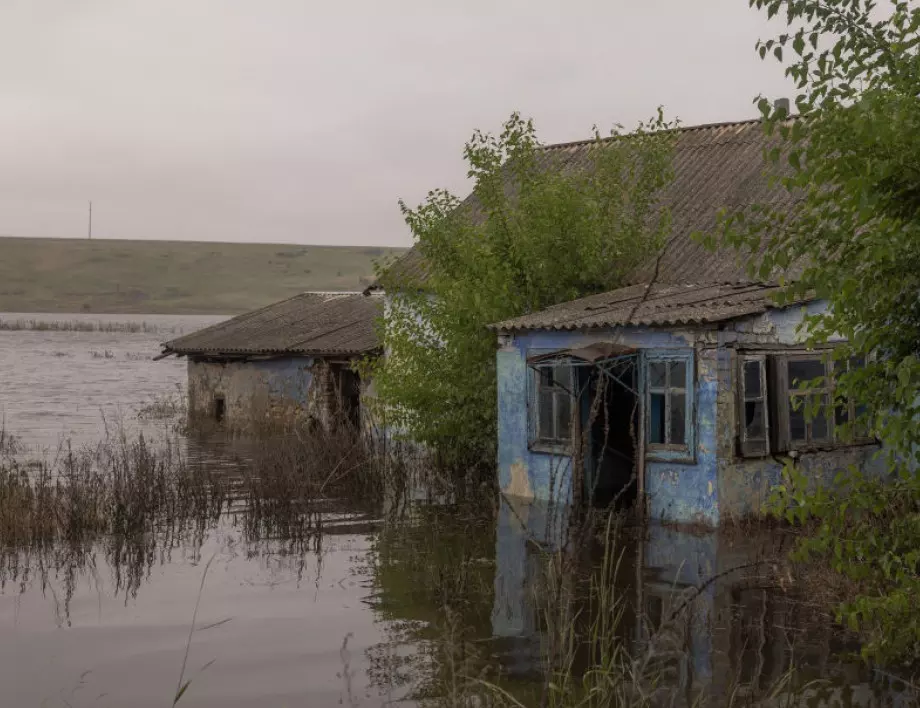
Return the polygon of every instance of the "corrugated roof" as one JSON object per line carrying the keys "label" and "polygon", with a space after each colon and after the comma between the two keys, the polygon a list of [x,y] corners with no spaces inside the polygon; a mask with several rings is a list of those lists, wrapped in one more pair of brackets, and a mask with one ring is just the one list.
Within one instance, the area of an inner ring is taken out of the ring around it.
{"label": "corrugated roof", "polygon": [[771,296],[781,289],[777,285],[762,283],[734,284],[676,284],[634,285],[553,306],[544,310],[492,325],[493,329],[507,332],[538,329],[575,330],[632,325],[637,326],[666,326],[697,325],[720,322],[748,315],[758,314],[776,306]]}
{"label": "corrugated roof", "polygon": [[[690,238],[694,231],[709,231],[715,226],[718,212],[723,208],[734,209],[754,204],[791,205],[792,197],[780,184],[772,184],[765,172],[763,151],[781,144],[779,135],[766,136],[761,120],[744,121],[683,127],[678,130],[673,162],[674,179],[662,192],[662,202],[671,210],[672,230],[658,265],[657,282],[678,283],[727,282],[744,280],[746,276],[743,264],[734,251],[711,251]],[[547,146],[543,148],[563,170],[588,168],[593,140]],[[424,257],[416,246],[391,265],[384,282],[391,280],[423,284],[427,274]],[[632,284],[650,281],[654,262],[639,267],[629,280]],[[465,203],[469,205],[474,201],[471,195]]]}
{"label": "corrugated roof", "polygon": [[382,311],[382,302],[379,297],[350,293],[304,293],[288,299],[242,315],[163,344],[163,354],[244,355],[287,354],[310,355],[355,355],[374,350],[378,345],[375,322]]}

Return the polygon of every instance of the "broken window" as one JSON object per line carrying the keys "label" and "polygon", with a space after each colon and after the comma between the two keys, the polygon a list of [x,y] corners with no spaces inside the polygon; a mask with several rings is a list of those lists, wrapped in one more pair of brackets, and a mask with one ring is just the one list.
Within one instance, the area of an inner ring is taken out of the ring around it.
{"label": "broken window", "polygon": [[645,373],[647,436],[649,452],[670,460],[677,456],[686,456],[692,449],[693,423],[693,350],[646,353]]}
{"label": "broken window", "polygon": [[535,370],[535,393],[533,411],[533,429],[532,442],[555,446],[567,446],[571,444],[574,402],[573,370],[568,361],[541,366]]}
{"label": "broken window", "polygon": [[769,454],[769,415],[767,401],[767,373],[766,358],[762,356],[745,356],[740,359],[740,392],[739,396],[740,438],[742,456],[763,456]]}
{"label": "broken window", "polygon": [[763,456],[778,452],[871,441],[864,424],[865,406],[836,396],[836,378],[843,373],[862,366],[862,360],[835,362],[828,352],[791,351],[779,354],[743,355],[739,357],[738,382],[738,437],[741,456]]}

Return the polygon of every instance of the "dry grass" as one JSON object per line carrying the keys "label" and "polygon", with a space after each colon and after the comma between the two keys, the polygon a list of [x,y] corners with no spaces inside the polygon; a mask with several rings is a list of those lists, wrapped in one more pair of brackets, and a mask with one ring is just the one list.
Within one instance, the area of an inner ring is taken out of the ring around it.
{"label": "dry grass", "polygon": [[85,320],[43,320],[19,318],[14,320],[8,319],[0,319],[0,331],[24,331],[79,332],[92,332],[130,334],[168,334],[176,332],[177,327],[160,326],[143,321],[137,322],[109,322]]}
{"label": "dry grass", "polygon": [[153,446],[141,435],[130,440],[126,435],[117,435],[92,448],[73,449],[64,446],[53,459],[23,463],[17,455],[7,454],[0,462],[0,536],[6,546],[39,546],[58,541],[74,542],[89,540],[105,535],[131,535],[155,531],[165,525],[216,519],[226,500],[226,487],[205,468],[191,467],[172,440],[160,440]]}
{"label": "dry grass", "polygon": [[181,425],[185,425],[185,419],[188,413],[187,398],[181,384],[177,384],[174,392],[157,396],[140,406],[137,413],[137,418],[143,420],[171,420]]}
{"label": "dry grass", "polygon": [[[188,524],[213,525],[225,510],[244,514],[246,528],[259,535],[312,527],[330,502],[344,499],[371,507],[379,505],[385,495],[400,494],[409,483],[408,467],[344,426],[329,430],[289,426],[260,437],[249,449],[248,459],[239,461],[233,474],[217,472],[211,464],[191,464],[182,453],[181,438],[174,432],[152,442],[140,434],[133,438],[120,429],[95,446],[74,449],[64,444],[51,459],[25,460],[15,438],[0,426],[0,544],[10,547],[26,547],[62,541],[85,541],[107,536],[130,536]],[[147,415],[169,412],[176,400],[156,403]]]}
{"label": "dry grass", "polygon": [[359,290],[374,280],[373,262],[393,257],[405,249],[204,242],[15,238],[0,237],[0,312],[212,313],[223,314],[241,313],[310,290]]}

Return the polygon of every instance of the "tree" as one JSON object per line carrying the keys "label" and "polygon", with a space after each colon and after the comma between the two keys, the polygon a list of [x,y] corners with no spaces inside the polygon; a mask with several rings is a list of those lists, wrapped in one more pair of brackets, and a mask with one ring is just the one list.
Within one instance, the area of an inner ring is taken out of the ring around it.
{"label": "tree", "polygon": [[386,354],[373,367],[376,392],[390,425],[437,452],[445,463],[458,466],[494,461],[496,429],[496,336],[486,328],[489,324],[582,296],[618,287],[637,265],[658,251],[669,228],[669,215],[655,197],[671,178],[674,131],[660,114],[626,135],[617,129],[605,138],[596,132],[586,164],[567,165],[564,150],[545,149],[539,142],[532,122],[513,113],[498,136],[476,131],[464,149],[474,190],[465,202],[444,190],[434,190],[415,210],[399,202],[423,261],[424,278],[396,267],[380,274],[391,299],[381,327]]}
{"label": "tree", "polygon": [[794,276],[785,293],[786,300],[809,296],[826,299],[831,307],[825,313],[809,317],[804,325],[811,343],[827,342],[836,332],[849,341],[833,353],[836,361],[866,363],[841,375],[826,414],[833,417],[835,406],[852,399],[862,404],[858,421],[837,421],[844,427],[865,426],[883,441],[889,479],[879,479],[854,468],[838,477],[839,490],[816,489],[789,465],[785,484],[775,491],[777,508],[791,521],[818,520],[817,530],[800,544],[800,556],[822,556],[855,585],[855,596],[839,607],[839,618],[865,634],[864,656],[883,661],[920,659],[920,480],[916,468],[920,437],[920,112],[920,10],[915,3],[891,2],[882,12],[873,0],[750,0],[770,17],[784,13],[789,30],[756,46],[761,57],[779,60],[798,89],[794,104],[799,116],[791,120],[784,108],[759,99],[767,128],[786,137],[786,148],[769,154],[784,187],[799,198],[792,212],[778,213],[766,204],[726,216],[722,234],[727,242],[757,255],[751,260],[752,272],[765,279],[777,273]]}

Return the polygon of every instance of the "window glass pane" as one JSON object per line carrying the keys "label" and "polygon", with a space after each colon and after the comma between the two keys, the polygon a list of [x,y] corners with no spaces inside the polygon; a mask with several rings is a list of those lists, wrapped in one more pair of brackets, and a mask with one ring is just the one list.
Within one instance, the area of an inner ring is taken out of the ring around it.
{"label": "window glass pane", "polygon": [[848,369],[848,365],[847,361],[843,361],[835,359],[832,362],[832,370],[835,377],[845,373]]}
{"label": "window glass pane", "polygon": [[790,360],[788,365],[789,385],[796,388],[802,382],[807,382],[818,377],[825,377],[825,368],[823,360],[818,359],[796,360]]}
{"label": "window glass pane", "polygon": [[746,398],[756,398],[761,397],[761,361],[749,361],[744,363],[744,394]]}
{"label": "window glass pane", "polygon": [[557,407],[556,411],[557,417],[557,436],[559,440],[569,441],[571,434],[571,419],[572,411],[571,398],[568,394],[562,393],[556,393]]}
{"label": "window glass pane", "polygon": [[835,425],[842,426],[848,422],[849,416],[848,406],[845,401],[835,405]]}
{"label": "window glass pane", "polygon": [[868,407],[864,404],[860,404],[855,406],[855,414],[856,418],[855,425],[855,435],[858,437],[867,437],[869,433],[868,424]]}
{"label": "window glass pane", "polygon": [[750,401],[745,403],[745,438],[749,440],[756,439],[762,439],[765,437],[764,414],[763,401]]}
{"label": "window glass pane", "polygon": [[790,399],[789,422],[790,426],[790,438],[792,441],[803,442],[806,440],[806,427],[803,400],[801,397],[792,396]]}
{"label": "window glass pane", "polygon": [[671,398],[670,444],[685,444],[685,426],[686,404],[686,398],[685,394],[672,393]]}
{"label": "window glass pane", "polygon": [[830,438],[827,420],[824,412],[822,412],[815,416],[812,421],[812,440],[818,442],[816,441],[826,440]]}
{"label": "window glass pane", "polygon": [[660,388],[666,385],[666,362],[650,362],[648,366],[649,386],[655,388]]}
{"label": "window glass pane", "polygon": [[670,375],[669,386],[676,388],[686,388],[686,361],[675,361],[669,363]]}
{"label": "window glass pane", "polygon": [[826,411],[827,397],[821,397],[814,401],[814,405],[821,406],[814,412],[814,416],[811,421],[812,429],[812,441],[826,440],[830,438],[830,428],[826,416]]}
{"label": "window glass pane", "polygon": [[553,409],[553,401],[554,395],[552,390],[543,390],[539,391],[537,417],[537,436],[541,439],[552,439],[555,435],[553,423],[554,410]]}
{"label": "window glass pane", "polygon": [[554,375],[554,385],[565,389],[571,392],[572,367],[568,364],[564,364],[555,366],[553,377]]}
{"label": "window glass pane", "polygon": [[663,444],[665,441],[664,433],[665,421],[665,395],[662,393],[650,393],[649,418],[650,423],[649,434],[649,442],[653,444]]}

